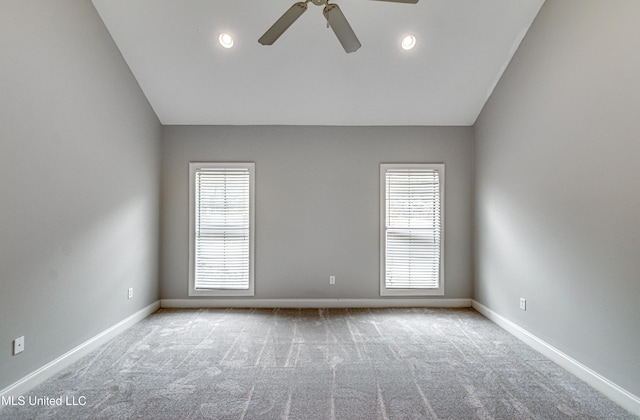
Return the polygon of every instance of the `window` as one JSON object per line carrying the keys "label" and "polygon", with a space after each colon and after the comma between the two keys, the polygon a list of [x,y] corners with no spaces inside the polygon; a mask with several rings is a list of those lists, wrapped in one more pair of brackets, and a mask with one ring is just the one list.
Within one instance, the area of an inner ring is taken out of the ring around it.
{"label": "window", "polygon": [[230,296],[252,296],[254,292],[253,256],[254,252],[254,163],[198,163],[192,162],[189,167],[190,171],[190,244],[189,295]]}
{"label": "window", "polygon": [[381,164],[381,295],[444,295],[443,272],[443,224],[444,182],[444,164]]}

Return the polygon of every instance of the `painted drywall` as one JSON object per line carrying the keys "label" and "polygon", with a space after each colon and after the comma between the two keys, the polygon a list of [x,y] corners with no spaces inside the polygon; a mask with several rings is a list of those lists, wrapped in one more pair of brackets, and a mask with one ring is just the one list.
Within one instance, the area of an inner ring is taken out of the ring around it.
{"label": "painted drywall", "polygon": [[[379,165],[383,162],[444,162],[446,166],[445,218],[445,298],[471,298],[471,268],[472,132],[470,127],[327,127],[269,126],[165,126],[163,144],[162,267],[161,298],[166,299],[188,298],[188,161],[248,161],[256,163],[256,222],[255,297],[264,299],[379,298]],[[329,285],[329,275],[336,275],[336,285]]]}
{"label": "painted drywall", "polygon": [[[5,0],[0,3],[0,219],[0,391],[8,386],[158,299],[159,187],[161,126],[89,0]],[[25,352],[12,356],[12,340],[20,336],[25,336]],[[134,299],[126,299],[129,286],[134,288]]]}
{"label": "painted drywall", "polygon": [[[633,394],[640,396],[640,307],[637,302],[640,292],[640,179],[638,171],[640,151],[640,3],[634,0],[547,0],[475,125],[476,171],[476,218],[475,299]],[[519,310],[519,297],[527,298],[527,311]]]}

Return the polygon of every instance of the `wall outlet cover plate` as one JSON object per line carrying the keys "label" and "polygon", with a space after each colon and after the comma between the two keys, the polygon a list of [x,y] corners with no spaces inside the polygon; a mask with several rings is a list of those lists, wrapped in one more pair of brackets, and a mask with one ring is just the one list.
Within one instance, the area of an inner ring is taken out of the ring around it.
{"label": "wall outlet cover plate", "polygon": [[14,355],[16,355],[24,351],[24,336],[17,338],[14,341]]}

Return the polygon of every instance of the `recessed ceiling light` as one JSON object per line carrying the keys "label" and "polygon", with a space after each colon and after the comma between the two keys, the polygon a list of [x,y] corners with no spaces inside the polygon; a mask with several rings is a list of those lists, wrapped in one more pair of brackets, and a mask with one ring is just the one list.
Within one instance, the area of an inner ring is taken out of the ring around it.
{"label": "recessed ceiling light", "polygon": [[411,35],[406,35],[402,40],[401,45],[402,49],[406,50],[410,50],[415,47],[416,43],[416,39],[415,36]]}
{"label": "recessed ceiling light", "polygon": [[218,40],[221,46],[228,49],[229,48],[233,47],[234,43],[234,40],[231,34],[224,32],[226,33],[221,33],[218,38]]}

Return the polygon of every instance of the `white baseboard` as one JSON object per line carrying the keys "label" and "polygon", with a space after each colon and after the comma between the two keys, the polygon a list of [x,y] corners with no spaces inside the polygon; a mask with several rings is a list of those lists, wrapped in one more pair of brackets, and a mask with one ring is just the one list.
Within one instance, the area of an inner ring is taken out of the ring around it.
{"label": "white baseboard", "polygon": [[160,301],[156,301],[95,336],[52,361],[4,389],[0,391],[0,397],[20,396],[80,359],[148,316],[159,309],[160,305]]}
{"label": "white baseboard", "polygon": [[337,299],[161,299],[160,304],[161,308],[374,308],[399,307],[467,308],[471,306],[471,299],[445,299],[423,298],[400,299],[396,298],[388,299],[344,299]]}
{"label": "white baseboard", "polygon": [[510,333],[566,370],[587,383],[627,410],[636,415],[640,416],[640,397],[629,392],[572,358],[511,321],[493,311],[479,302],[472,300],[472,307],[489,319]]}

